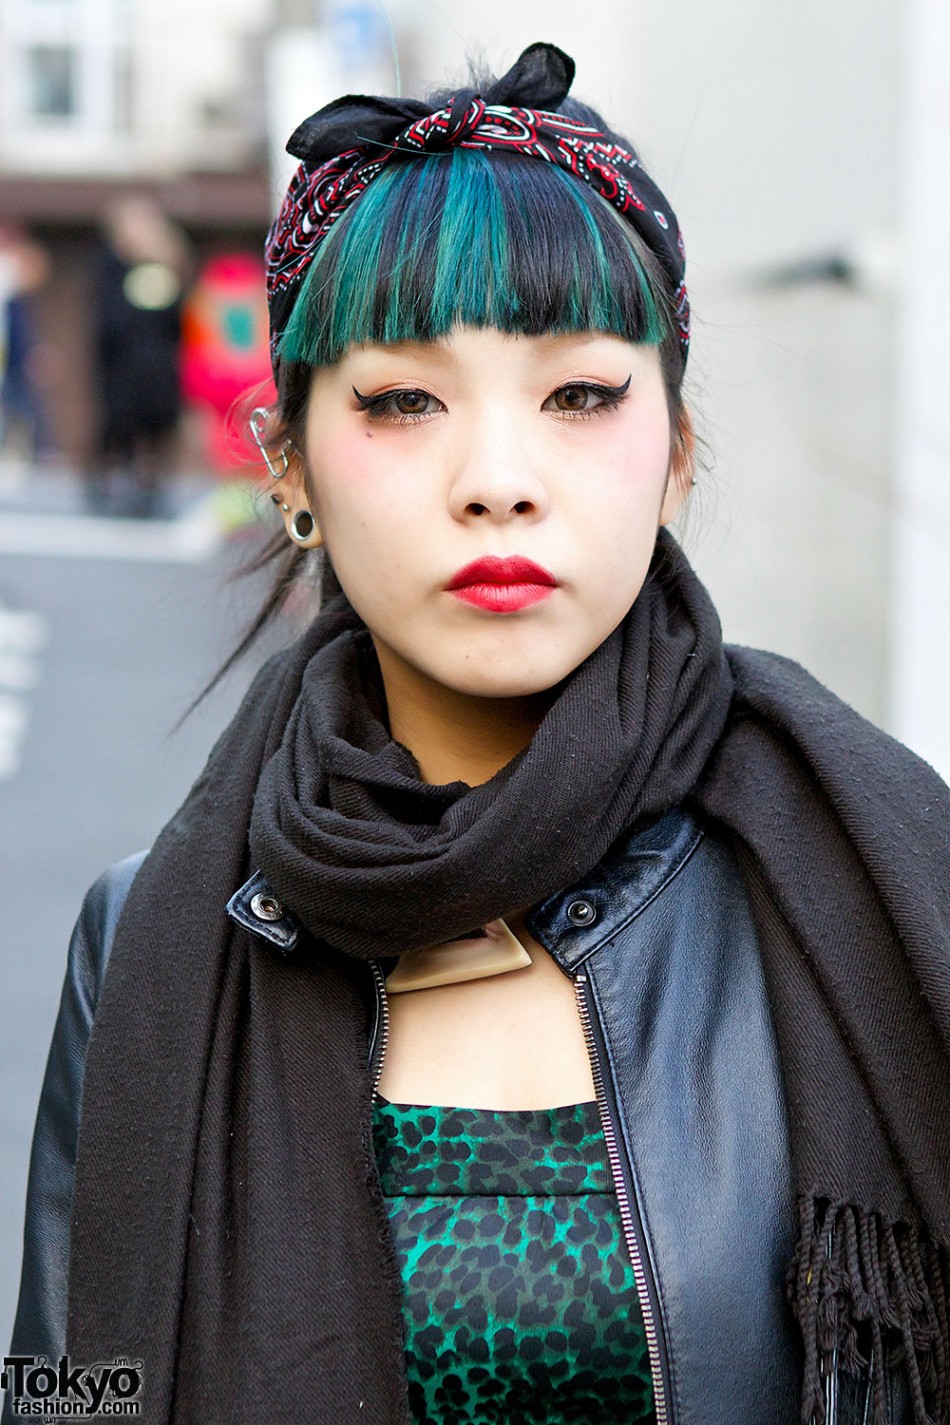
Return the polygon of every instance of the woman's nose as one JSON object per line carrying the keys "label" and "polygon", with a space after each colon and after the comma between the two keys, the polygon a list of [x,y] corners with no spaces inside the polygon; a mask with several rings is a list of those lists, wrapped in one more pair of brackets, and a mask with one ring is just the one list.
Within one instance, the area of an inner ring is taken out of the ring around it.
{"label": "woman's nose", "polygon": [[549,500],[548,490],[536,465],[537,455],[515,421],[508,421],[496,415],[476,424],[460,439],[457,463],[450,496],[451,512],[456,519],[467,520],[478,518],[500,523],[516,518],[539,518],[547,511]]}

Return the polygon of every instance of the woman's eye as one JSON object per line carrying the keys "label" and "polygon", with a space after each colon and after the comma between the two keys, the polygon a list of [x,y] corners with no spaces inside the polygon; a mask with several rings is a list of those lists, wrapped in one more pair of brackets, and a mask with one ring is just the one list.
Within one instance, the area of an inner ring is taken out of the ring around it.
{"label": "woman's eye", "polygon": [[403,389],[387,392],[374,396],[363,396],[354,386],[353,390],[361,409],[372,418],[396,420],[417,418],[431,415],[444,408],[441,402],[429,393],[420,389]]}
{"label": "woman's eye", "polygon": [[627,381],[616,387],[608,386],[597,383],[574,383],[565,385],[555,390],[541,408],[571,415],[588,415],[609,410],[618,405],[626,395],[632,378],[628,377]]}
{"label": "woman's eye", "polygon": [[553,393],[553,398],[556,408],[563,411],[573,412],[586,410],[599,403],[602,398],[588,386],[566,386]]}
{"label": "woman's eye", "polygon": [[429,412],[429,403],[433,400],[428,393],[420,390],[411,390],[394,393],[391,399],[395,410],[402,414],[420,415]]}

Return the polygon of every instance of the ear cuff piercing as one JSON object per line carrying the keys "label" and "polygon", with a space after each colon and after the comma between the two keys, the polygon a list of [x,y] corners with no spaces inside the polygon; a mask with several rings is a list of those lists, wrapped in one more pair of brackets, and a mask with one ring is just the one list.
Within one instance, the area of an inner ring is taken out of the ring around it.
{"label": "ear cuff piercing", "polygon": [[269,414],[267,408],[259,407],[253,410],[247,423],[253,440],[260,452],[269,473],[274,480],[279,480],[287,473],[289,466],[288,450],[291,446],[291,441],[284,441],[276,458],[281,462],[281,468],[276,468],[272,460],[270,452],[264,441],[264,435]]}

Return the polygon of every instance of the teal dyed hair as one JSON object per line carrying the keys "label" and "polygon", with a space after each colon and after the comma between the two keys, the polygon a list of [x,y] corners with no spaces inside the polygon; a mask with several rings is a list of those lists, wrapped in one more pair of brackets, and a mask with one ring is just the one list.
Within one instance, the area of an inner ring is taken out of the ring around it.
{"label": "teal dyed hair", "polygon": [[458,148],[446,153],[391,161],[333,228],[316,253],[280,343],[280,360],[314,367],[334,364],[352,344],[438,340],[458,324],[526,334],[596,330],[615,334],[631,341],[659,345],[671,334],[662,282],[652,257],[634,231],[604,199],[555,165],[522,155],[498,155]]}

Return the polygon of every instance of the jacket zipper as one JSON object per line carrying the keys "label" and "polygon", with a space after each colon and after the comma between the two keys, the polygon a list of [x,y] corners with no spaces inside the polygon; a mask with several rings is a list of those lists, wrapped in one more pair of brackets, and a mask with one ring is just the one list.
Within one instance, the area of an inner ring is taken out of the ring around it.
{"label": "jacket zipper", "polygon": [[825,1425],[837,1425],[838,1417],[838,1352],[836,1347],[832,1353],[831,1370],[824,1383],[825,1409]]}
{"label": "jacket zipper", "polygon": [[389,1035],[389,1014],[388,999],[385,984],[385,978],[380,962],[372,959],[371,964],[376,990],[376,1000],[378,1008],[378,1019],[374,1029],[373,1037],[370,1047],[370,1059],[372,1082],[372,1096],[375,1098],[381,1076]]}
{"label": "jacket zipper", "polygon": [[863,1416],[862,1425],[869,1425],[870,1417],[873,1383],[874,1359],[874,1351],[872,1346],[869,1355],[868,1374],[867,1389]]}
{"label": "jacket zipper", "polygon": [[581,971],[572,977],[581,1024],[590,1060],[595,1091],[626,1243],[635,1278],[648,1349],[653,1387],[656,1425],[671,1425],[670,1399],[663,1350],[659,1335],[657,1315],[648,1285],[647,1269],[635,1218],[639,1215],[627,1187],[615,1130],[612,1120],[587,996],[588,976]]}
{"label": "jacket zipper", "polygon": [[[825,1425],[837,1425],[838,1417],[838,1350],[837,1346],[833,1349],[829,1373],[825,1379],[823,1389],[825,1404]],[[827,1243],[827,1258],[831,1258],[833,1250],[833,1231]]]}

